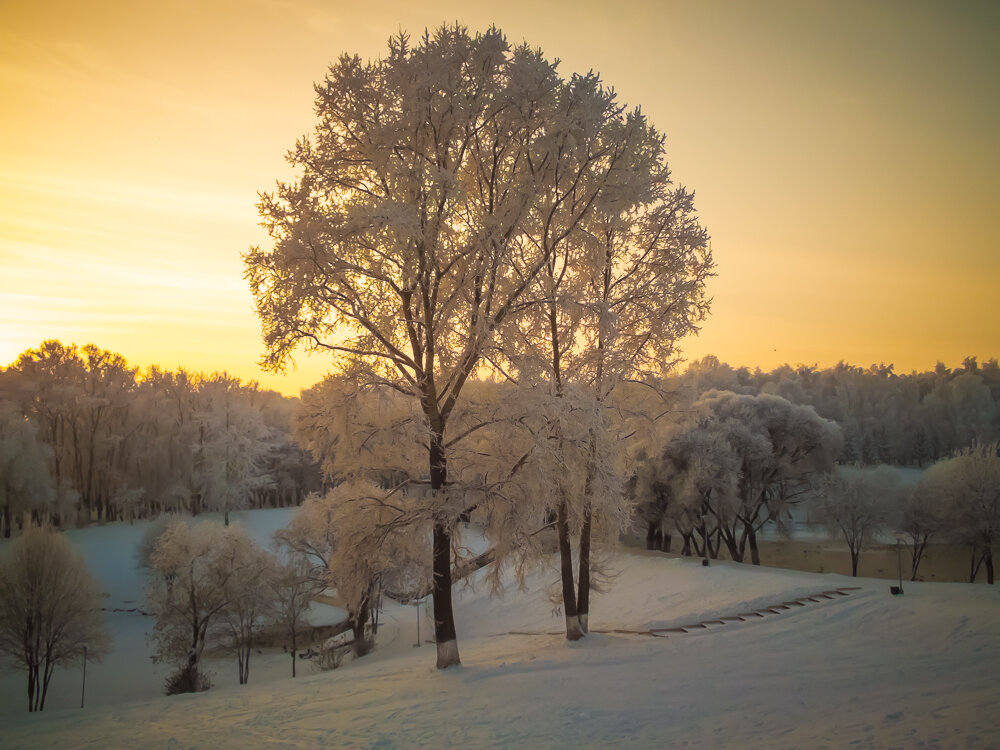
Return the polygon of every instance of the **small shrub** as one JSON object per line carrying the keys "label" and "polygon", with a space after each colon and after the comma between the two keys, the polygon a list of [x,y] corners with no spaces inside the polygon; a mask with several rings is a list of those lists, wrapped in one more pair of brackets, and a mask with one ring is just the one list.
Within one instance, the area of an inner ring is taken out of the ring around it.
{"label": "small shrub", "polygon": [[212,686],[209,677],[195,668],[184,667],[168,677],[165,683],[165,691],[167,696],[172,695],[207,691]]}
{"label": "small shrub", "polygon": [[327,671],[339,668],[343,661],[346,651],[342,644],[323,644],[320,648],[317,656],[313,661],[320,670]]}

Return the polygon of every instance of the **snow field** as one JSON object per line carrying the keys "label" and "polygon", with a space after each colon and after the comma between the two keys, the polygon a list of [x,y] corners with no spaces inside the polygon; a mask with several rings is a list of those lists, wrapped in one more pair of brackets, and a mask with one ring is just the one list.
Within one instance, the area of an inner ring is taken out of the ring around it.
{"label": "snow field", "polygon": [[[209,693],[181,696],[133,695],[130,702],[100,705],[88,669],[88,709],[69,706],[37,715],[5,712],[0,727],[4,747],[461,747],[465,748],[574,747],[1000,747],[996,717],[1000,691],[995,675],[1000,659],[1000,592],[986,585],[907,583],[904,597],[889,596],[888,581],[765,569],[719,561],[704,569],[698,561],[623,549],[612,560],[619,573],[612,590],[595,598],[590,623],[595,630],[666,628],[724,617],[840,587],[861,586],[849,594],[754,618],[664,637],[597,632],[571,645],[560,635],[514,635],[510,632],[559,632],[563,622],[546,595],[555,572],[543,570],[529,578],[526,592],[509,591],[504,599],[490,598],[484,588],[456,587],[456,612],[462,667],[436,672],[433,644],[416,648],[416,609],[392,603],[385,611],[376,652],[335,671],[289,678],[287,655],[255,656],[249,684],[239,688],[231,661],[213,663],[217,685]],[[131,657],[136,681],[152,667]],[[421,637],[425,640],[433,633],[422,605]],[[22,699],[23,684],[12,696],[4,677],[4,699]],[[62,671],[78,687],[80,673]]]}

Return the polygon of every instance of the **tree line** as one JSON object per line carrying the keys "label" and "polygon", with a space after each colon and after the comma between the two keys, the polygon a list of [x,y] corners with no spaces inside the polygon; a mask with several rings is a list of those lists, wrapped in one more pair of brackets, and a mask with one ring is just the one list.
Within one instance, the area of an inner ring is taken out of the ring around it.
{"label": "tree line", "polygon": [[4,536],[10,536],[12,524],[22,524],[25,512],[61,524],[142,518],[170,512],[228,511],[245,507],[279,506],[299,503],[306,493],[320,486],[316,463],[290,439],[296,401],[222,373],[209,375],[164,371],[155,367],[141,373],[121,356],[89,344],[81,348],[51,340],[21,354],[17,361],[0,371],[0,522]]}
{"label": "tree line", "polygon": [[676,394],[679,403],[689,405],[710,389],[750,395],[769,394],[780,396],[796,404],[812,406],[819,416],[837,422],[843,433],[843,445],[837,461],[847,464],[925,467],[977,442],[988,443],[1000,440],[1000,365],[995,357],[980,365],[975,357],[967,357],[959,367],[950,369],[940,361],[932,371],[896,373],[892,364],[875,364],[865,368],[842,362],[831,368],[786,365],[767,372],[733,367],[711,356],[691,362],[684,372],[666,377],[665,386]]}
{"label": "tree line", "polygon": [[[1000,429],[1000,366],[995,358],[980,366],[975,357],[967,357],[959,368],[949,369],[940,362],[933,371],[897,375],[892,365],[853,366],[841,363],[831,368],[781,366],[769,372],[731,367],[710,355],[661,380],[676,408],[639,462],[632,485],[648,548],[669,551],[674,537],[681,537],[681,553],[716,557],[723,547],[732,560],[741,561],[749,550],[752,562],[760,563],[755,541],[761,528],[788,526],[792,506],[808,500],[814,518],[827,524],[835,537],[843,538],[851,554],[852,572],[856,576],[860,553],[879,532],[896,532],[910,541],[913,580],[930,540],[961,543],[970,549],[970,582],[985,567],[988,582],[994,580],[992,550],[1000,520],[996,455]],[[927,468],[918,481],[906,478],[892,466]],[[979,473],[977,482],[965,475]]]}
{"label": "tree line", "polygon": [[[834,538],[842,538],[851,554],[851,573],[857,576],[860,553],[881,533],[892,532],[907,540],[911,553],[911,579],[915,580],[929,542],[947,541],[965,545],[970,551],[970,583],[985,568],[987,583],[994,583],[993,549],[1000,526],[1000,443],[983,443],[977,439],[920,472],[882,464],[872,466],[843,461],[845,432],[836,422],[820,417],[811,405],[797,404],[767,392],[757,394],[710,390],[665,421],[658,435],[649,442],[650,452],[639,457],[631,486],[636,502],[636,517],[645,532],[647,549],[671,552],[674,538],[681,538],[680,553],[716,559],[723,547],[731,560],[742,562],[749,551],[751,563],[760,564],[757,536],[766,526],[781,531],[808,517],[828,526]],[[793,516],[793,509],[802,503],[806,510]]]}

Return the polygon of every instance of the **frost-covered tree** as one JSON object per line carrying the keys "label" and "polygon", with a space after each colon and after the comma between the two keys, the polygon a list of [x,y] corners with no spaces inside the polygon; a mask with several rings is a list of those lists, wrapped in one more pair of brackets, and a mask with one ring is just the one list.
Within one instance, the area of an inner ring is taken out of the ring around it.
{"label": "frost-covered tree", "polygon": [[166,372],[153,367],[146,372],[136,392],[134,409],[140,417],[140,429],[135,439],[144,446],[136,466],[135,476],[140,498],[135,516],[154,516],[193,510],[192,501],[196,488],[194,465],[198,435],[197,425],[195,421],[198,377],[183,370],[176,372]]}
{"label": "frost-covered tree", "polygon": [[0,534],[8,539],[11,535],[11,527],[24,513],[50,507],[55,497],[55,488],[49,467],[52,449],[39,440],[37,426],[9,401],[0,401]]}
{"label": "frost-covered tree", "polygon": [[971,551],[970,582],[974,582],[981,568],[985,567],[987,583],[994,584],[995,576],[993,549],[1000,535],[1000,447],[996,444],[983,444],[977,443],[951,458],[942,460],[927,469],[921,483],[925,490],[940,505],[948,532],[956,541],[968,545]]}
{"label": "frost-covered tree", "polygon": [[577,227],[607,185],[609,172],[622,154],[621,145],[602,138],[605,124],[621,115],[612,95],[591,75],[562,80],[551,63],[526,44],[512,49],[498,29],[472,36],[462,27],[442,27],[412,47],[405,34],[390,40],[388,57],[363,64],[359,57],[342,56],[316,91],[319,121],[313,137],[301,139],[289,157],[301,176],[263,196],[259,209],[275,244],[271,250],[252,249],[245,256],[246,271],[264,330],[267,366],[282,368],[298,344],[334,354],[338,368],[369,384],[396,390],[420,406],[429,491],[423,501],[433,520],[434,615],[439,669],[459,662],[451,595],[451,540],[458,517],[449,503],[449,457],[458,436],[450,433],[450,423],[468,381],[487,364],[484,358],[506,318],[518,315],[527,289],[545,267],[560,240]]}
{"label": "frost-covered tree", "polygon": [[[318,485],[316,467],[290,439],[290,425],[297,401],[223,375],[203,376],[182,371],[171,373],[151,368],[141,375],[120,356],[89,344],[81,349],[46,340],[38,349],[25,351],[13,365],[0,371],[0,402],[12,405],[36,429],[36,440],[43,445],[56,494],[53,502],[35,507],[37,517],[47,513],[57,525],[73,518],[81,522],[146,517],[162,512],[201,512],[206,506],[223,510],[239,505],[286,504],[296,502]],[[30,460],[16,462],[22,474]]]}
{"label": "frost-covered tree", "polygon": [[99,590],[84,561],[64,536],[45,526],[28,525],[22,535],[13,541],[9,553],[0,565],[0,653],[10,659],[17,668],[27,671],[28,711],[43,711],[51,677],[56,666],[82,662],[83,648],[87,648],[87,658],[99,660],[108,648],[111,639],[105,629]]}
{"label": "frost-covered tree", "polygon": [[911,551],[911,580],[916,581],[919,568],[931,538],[941,535],[947,527],[947,518],[945,505],[936,488],[936,483],[933,478],[937,472],[929,469],[915,487],[904,488],[899,494],[899,517],[897,530],[909,540]]}
{"label": "frost-covered tree", "polygon": [[77,475],[75,458],[79,453],[75,436],[78,431],[78,405],[82,398],[81,393],[85,367],[75,346],[65,346],[53,339],[42,343],[38,349],[23,352],[14,364],[3,372],[2,384],[5,397],[18,405],[23,413],[39,426],[39,436],[51,449],[51,472],[57,492],[57,506],[60,512],[66,511],[79,494],[71,490]]}
{"label": "frost-covered tree", "polygon": [[[997,417],[1000,410],[982,376],[976,369],[970,367],[949,379],[943,379],[922,402],[922,417],[934,427],[937,438],[946,452],[963,448],[977,442],[983,443],[996,439]],[[969,364],[975,364],[974,359]]]}
{"label": "frost-covered tree", "polygon": [[832,533],[843,537],[849,549],[851,560],[852,576],[857,576],[860,555],[875,535],[885,527],[898,501],[897,496],[901,490],[899,473],[891,467],[883,465],[875,467],[842,467],[824,481],[819,489],[819,514],[829,527]]}
{"label": "frost-covered tree", "polygon": [[115,520],[128,492],[128,468],[132,452],[136,450],[133,432],[138,426],[129,412],[138,374],[121,355],[87,344],[82,351],[85,363],[85,373],[74,432],[75,443],[74,462],[76,475],[74,484],[80,494],[81,503],[88,522],[94,514],[99,519]]}
{"label": "frost-covered tree", "polygon": [[229,564],[237,572],[228,578],[225,584],[228,603],[221,611],[216,630],[219,639],[225,647],[237,655],[238,677],[240,685],[248,683],[251,657],[255,639],[267,625],[274,614],[275,601],[273,579],[276,574],[276,561],[272,555],[258,547],[252,540],[234,546]]}
{"label": "frost-covered tree", "polygon": [[[622,489],[600,484],[597,476],[616,460],[598,449],[602,431],[611,430],[621,436],[634,433],[622,423],[620,405],[612,403],[618,387],[641,376],[660,375],[674,364],[677,341],[695,330],[709,309],[703,286],[713,267],[706,234],[695,218],[692,194],[672,182],[665,155],[664,139],[638,110],[608,122],[599,137],[619,145],[621,153],[609,172],[608,183],[580,225],[557,244],[532,289],[537,300],[525,315],[510,321],[505,340],[516,344],[497,354],[509,360],[509,376],[546,382],[554,399],[565,398],[569,386],[589,392],[596,411],[586,427],[587,454],[577,477],[567,471],[552,503],[559,543],[561,580],[568,638],[574,640],[587,630],[590,584],[590,553],[595,522],[616,537],[619,530],[606,522],[625,501]],[[571,448],[561,418],[552,424],[553,445]],[[571,537],[578,539],[579,578],[574,582]]]}
{"label": "frost-covered tree", "polygon": [[327,587],[325,581],[317,579],[313,574],[313,566],[305,556],[292,553],[284,563],[276,560],[272,574],[267,580],[273,602],[272,618],[283,630],[289,639],[293,679],[296,675],[296,667],[298,639],[303,629],[307,624],[306,617],[311,601]]}
{"label": "frost-covered tree", "polygon": [[[120,497],[127,492],[127,471],[134,445],[131,434],[136,425],[129,412],[130,401],[136,385],[136,371],[119,355],[88,344],[80,350],[74,345],[67,347],[56,341],[46,341],[38,349],[23,352],[11,369],[12,389],[23,412],[39,425],[42,438],[52,447],[52,472],[60,498],[60,512],[67,512],[70,499],[78,500],[76,511],[84,522],[116,516]],[[71,485],[75,492],[67,492]]]}
{"label": "frost-covered tree", "polygon": [[644,452],[638,456],[635,476],[630,486],[636,501],[636,516],[644,528],[646,549],[654,551],[672,552],[673,526],[667,522],[667,514],[674,504],[674,499],[665,469],[667,468],[663,462],[651,460]]}
{"label": "frost-covered tree", "polygon": [[790,504],[800,498],[813,479],[831,469],[841,443],[841,432],[834,422],[820,418],[811,407],[795,405],[780,397],[766,394],[758,396],[711,390],[695,403],[688,418],[674,427],[660,456],[651,458],[666,465],[652,473],[673,475],[683,513],[673,515],[682,534],[697,526],[692,519],[709,518],[716,526],[732,560],[742,561],[749,547],[752,564],[760,564],[757,535],[766,523],[780,523]]}
{"label": "frost-covered tree", "polygon": [[222,614],[254,574],[252,551],[255,545],[239,524],[224,526],[211,522],[192,523],[179,519],[169,525],[157,541],[150,559],[152,569],[147,590],[149,605],[156,617],[153,635],[157,660],[176,661],[179,671],[168,680],[168,693],[201,691],[210,687],[207,678],[199,671],[200,661],[212,627],[219,624]]}
{"label": "frost-covered tree", "polygon": [[365,480],[351,479],[322,495],[311,495],[295,514],[289,526],[276,534],[276,540],[290,555],[307,561],[311,567],[310,577],[324,588],[334,588],[348,613],[348,623],[353,633],[355,654],[362,655],[373,649],[381,598],[386,586],[395,591],[413,589],[409,582],[415,580],[426,582],[425,567],[427,540],[430,534],[430,516],[417,498],[400,491],[393,492]]}
{"label": "frost-covered tree", "polygon": [[[665,444],[658,455],[644,461],[637,478],[636,490],[639,514],[646,519],[647,525],[663,534],[665,529],[675,528],[685,542],[681,554],[693,554],[716,558],[723,539],[723,528],[730,529],[738,523],[740,506],[739,489],[742,465],[740,457],[729,442],[729,436],[723,423],[703,418],[694,422],[681,423],[666,433]],[[739,551],[730,549],[732,559],[738,559]]]}
{"label": "frost-covered tree", "polygon": [[266,461],[273,438],[259,410],[246,396],[256,388],[242,386],[239,380],[222,373],[201,380],[198,391],[197,408],[194,418],[197,438],[193,447],[196,495],[199,509],[223,511],[226,526],[231,510],[247,507],[256,493],[273,485],[273,478],[266,473]]}

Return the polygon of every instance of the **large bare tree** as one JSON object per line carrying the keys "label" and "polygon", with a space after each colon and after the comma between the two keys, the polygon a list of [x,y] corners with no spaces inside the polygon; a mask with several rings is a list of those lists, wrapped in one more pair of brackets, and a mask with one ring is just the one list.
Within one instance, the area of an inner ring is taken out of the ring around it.
{"label": "large bare tree", "polygon": [[621,119],[621,107],[593,74],[562,80],[554,64],[526,45],[512,49],[498,29],[472,36],[462,27],[446,27],[425,35],[415,47],[403,33],[390,40],[387,58],[364,63],[357,57],[342,56],[316,90],[318,122],[313,137],[301,139],[288,158],[301,175],[261,198],[260,211],[274,243],[271,249],[252,248],[245,256],[246,272],[263,326],[267,366],[282,368],[298,345],[334,354],[337,367],[367,384],[392,389],[418,402],[425,432],[427,505],[433,517],[433,596],[438,668],[460,663],[451,600],[452,531],[461,514],[460,499],[449,493],[448,456],[469,429],[448,429],[468,381],[484,366],[500,325],[522,312],[529,289],[560,246],[594,208],[625,148],[606,136],[607,125]]}
{"label": "large bare tree", "polygon": [[[507,355],[518,378],[547,380],[554,399],[565,401],[570,388],[587,393],[592,406],[585,408],[566,406],[552,427],[560,462],[568,467],[578,463],[579,471],[565,472],[550,501],[559,542],[561,583],[567,638],[574,641],[587,631],[591,581],[591,548],[595,523],[611,538],[617,538],[625,498],[620,486],[616,490],[608,449],[632,431],[616,395],[629,381],[664,374],[677,360],[676,342],[696,330],[710,308],[704,285],[714,268],[707,233],[696,220],[692,193],[672,182],[663,137],[638,109],[604,127],[602,137],[620,149],[602,194],[581,223],[550,256],[532,289],[538,301],[529,314],[511,322]],[[567,414],[589,422],[583,430],[583,454],[574,461],[581,437],[570,437]],[[574,582],[572,537],[578,537],[579,578]]]}

